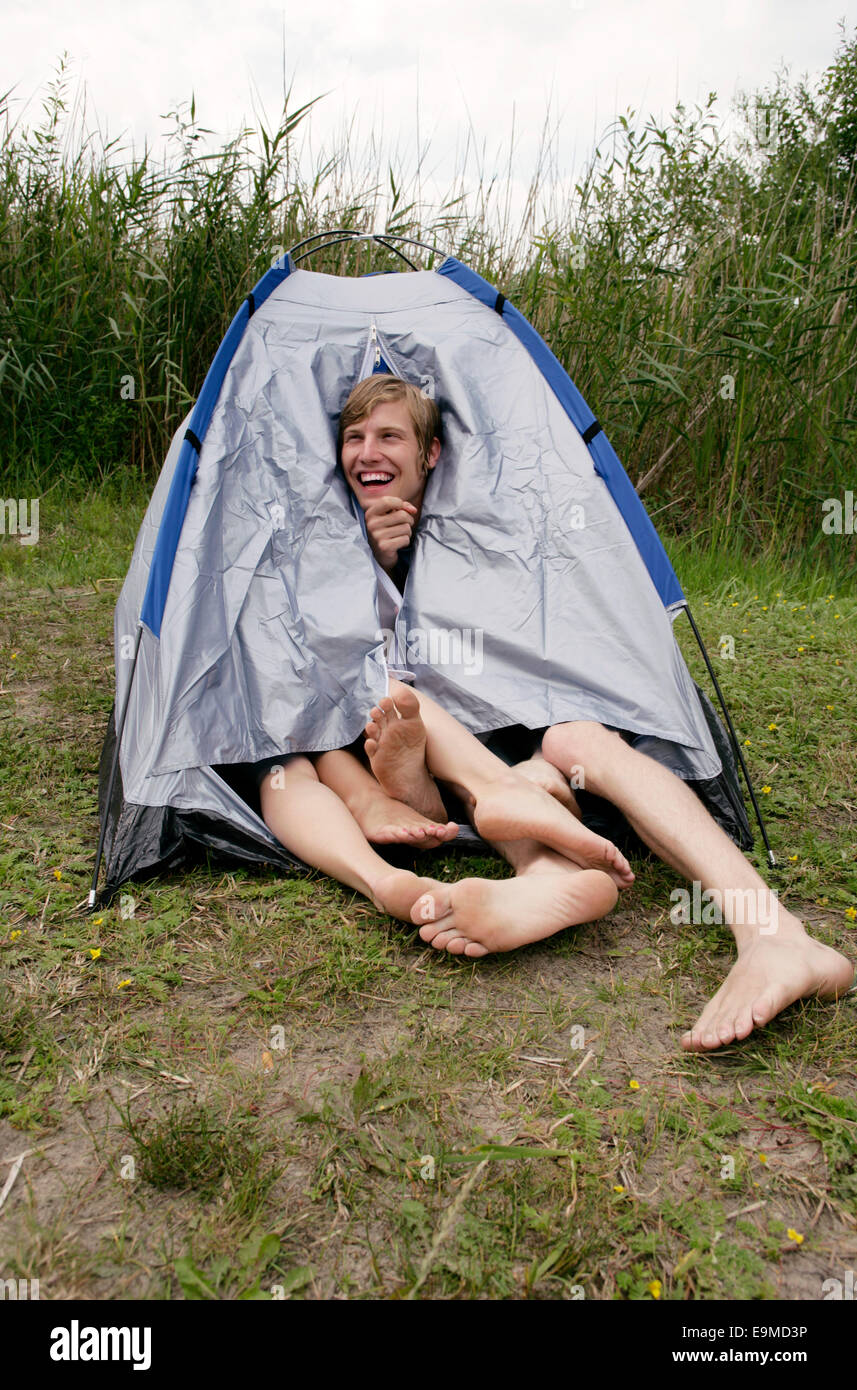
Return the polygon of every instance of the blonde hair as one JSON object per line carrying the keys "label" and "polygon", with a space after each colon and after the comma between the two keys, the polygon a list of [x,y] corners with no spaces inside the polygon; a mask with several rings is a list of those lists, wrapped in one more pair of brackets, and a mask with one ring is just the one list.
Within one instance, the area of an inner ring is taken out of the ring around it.
{"label": "blonde hair", "polygon": [[405,401],[414,429],[420,451],[423,470],[427,471],[431,446],[434,439],[441,437],[440,412],[434,400],[426,396],[415,386],[390,374],[376,374],[359,382],[349,394],[339,419],[337,452],[340,460],[344,435],[348,427],[364,419],[381,403]]}

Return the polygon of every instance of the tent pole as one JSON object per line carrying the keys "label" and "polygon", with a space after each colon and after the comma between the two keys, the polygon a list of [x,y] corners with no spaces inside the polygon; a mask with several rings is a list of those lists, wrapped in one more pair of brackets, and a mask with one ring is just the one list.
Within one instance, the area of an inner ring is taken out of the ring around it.
{"label": "tent pole", "polygon": [[747,786],[771,867],[777,867],[766,829],[750,777],[720,685],[700,633],[686,600],[684,607],[713,684],[726,721],[733,748],[739,763]]}
{"label": "tent pole", "polygon": [[105,802],[105,809],[98,840],[94,871],[88,898],[88,909],[92,910],[95,906],[98,880],[106,832],[106,828],[119,761],[119,754],[122,736],[129,707],[131,691],[136,670],[143,629],[142,623],[138,623],[138,627],[131,672],[116,733],[114,750]]}

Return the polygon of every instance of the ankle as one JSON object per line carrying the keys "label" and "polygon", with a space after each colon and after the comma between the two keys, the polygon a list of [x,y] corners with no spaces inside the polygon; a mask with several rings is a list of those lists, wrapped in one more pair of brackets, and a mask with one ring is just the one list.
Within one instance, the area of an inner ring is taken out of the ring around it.
{"label": "ankle", "polygon": [[357,789],[351,789],[342,795],[342,799],[354,818],[359,821],[361,816],[368,813],[381,802],[389,799],[380,787],[362,786]]}

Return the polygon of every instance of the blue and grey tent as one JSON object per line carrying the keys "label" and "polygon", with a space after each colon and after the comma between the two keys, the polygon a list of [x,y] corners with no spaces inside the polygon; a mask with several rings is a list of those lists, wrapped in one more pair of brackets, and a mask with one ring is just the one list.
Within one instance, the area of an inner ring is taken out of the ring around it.
{"label": "blue and grey tent", "polygon": [[240,306],[208,373],[196,405],[176,433],[143,522],[115,614],[116,696],[100,765],[101,832],[91,903],[104,853],[106,898],[128,879],[185,865],[208,851],[228,862],[299,866],[266,828],[244,768],[269,756],[346,747],[358,737],[370,708],[388,690],[387,640],[379,628],[376,575],[358,513],[336,458],[337,417],[354,383],[380,368],[434,393],[442,410],[445,447],[428,484],[396,635],[421,688],[476,734],[585,718],[630,732],[638,747],[691,783],[732,838],[746,849],[752,842],[731,745],[709,701],[693,682],[674,638],[672,620],[688,603],[655,529],[594,414],[536,331],[494,287],[452,257],[432,269],[345,278],[297,268],[309,251],[303,242],[267,272]]}

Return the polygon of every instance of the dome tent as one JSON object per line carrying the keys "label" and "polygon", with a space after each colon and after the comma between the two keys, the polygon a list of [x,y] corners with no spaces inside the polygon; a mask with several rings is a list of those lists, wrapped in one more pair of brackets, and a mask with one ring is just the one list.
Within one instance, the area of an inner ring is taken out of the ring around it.
{"label": "dome tent", "polygon": [[408,653],[416,684],[477,735],[518,725],[533,729],[568,720],[592,719],[631,732],[638,747],[690,782],[724,828],[744,849],[752,843],[730,745],[710,703],[691,679],[672,632],[672,620],[688,603],[649,517],[593,413],[535,330],[492,286],[451,256],[434,269],[348,278],[298,269],[298,246],[266,273],[240,307],[213,361],[195,407],[176,432],[146,513],[115,613],[116,698],[102,752],[99,791],[101,830],[90,904],[94,905],[101,856],[105,857],[105,900],[127,879],[188,864],[206,850],[229,862],[300,866],[269,832],[242,780],[242,767],[273,755],[347,747],[360,733],[370,708],[388,690],[385,639],[379,628],[375,572],[359,512],[336,460],[336,420],[354,383],[380,368],[434,393],[443,412],[444,449],[428,484],[396,635]]}

